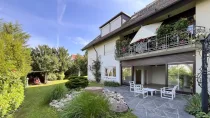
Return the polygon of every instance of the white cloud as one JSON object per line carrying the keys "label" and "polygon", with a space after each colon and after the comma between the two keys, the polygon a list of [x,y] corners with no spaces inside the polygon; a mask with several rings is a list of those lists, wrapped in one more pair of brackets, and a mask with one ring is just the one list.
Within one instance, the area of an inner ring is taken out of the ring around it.
{"label": "white cloud", "polygon": [[71,37],[69,38],[68,39],[75,44],[84,46],[88,44],[90,41],[90,40],[85,39],[81,37],[78,37],[72,38]]}

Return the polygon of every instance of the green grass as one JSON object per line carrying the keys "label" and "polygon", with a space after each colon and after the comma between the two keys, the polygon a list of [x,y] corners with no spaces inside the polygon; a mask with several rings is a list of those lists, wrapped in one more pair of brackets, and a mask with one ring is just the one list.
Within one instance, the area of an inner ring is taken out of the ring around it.
{"label": "green grass", "polygon": [[65,80],[60,80],[58,81],[53,81],[48,83],[50,84],[36,85],[27,87],[25,93],[25,99],[20,109],[13,115],[14,117],[15,118],[58,118],[57,112],[47,104],[46,103],[46,98],[52,91],[56,86],[58,84],[63,84],[67,81]]}
{"label": "green grass", "polygon": [[[54,81],[47,83],[49,84],[36,85],[30,86],[26,88],[25,95],[25,99],[22,105],[18,111],[14,113],[12,117],[9,118],[59,118],[58,113],[52,108],[47,104],[46,105],[46,100],[47,96],[49,96],[53,89],[59,84],[65,85],[63,84],[69,80],[57,80],[59,81]],[[122,114],[116,118],[138,118],[131,113],[132,112],[128,112],[124,114]],[[91,82],[90,81],[89,86],[93,86],[102,87],[104,86],[95,82]]]}

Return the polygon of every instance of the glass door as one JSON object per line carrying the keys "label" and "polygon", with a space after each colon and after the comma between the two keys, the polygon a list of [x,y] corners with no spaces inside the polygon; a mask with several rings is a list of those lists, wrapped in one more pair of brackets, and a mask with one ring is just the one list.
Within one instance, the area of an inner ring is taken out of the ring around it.
{"label": "glass door", "polygon": [[168,67],[168,86],[170,87],[174,87],[172,86],[178,85],[177,91],[186,92],[192,93],[193,91],[193,64],[191,63],[188,63],[184,64],[169,64]]}
{"label": "glass door", "polygon": [[122,67],[122,84],[129,85],[129,81],[132,81],[132,67]]}

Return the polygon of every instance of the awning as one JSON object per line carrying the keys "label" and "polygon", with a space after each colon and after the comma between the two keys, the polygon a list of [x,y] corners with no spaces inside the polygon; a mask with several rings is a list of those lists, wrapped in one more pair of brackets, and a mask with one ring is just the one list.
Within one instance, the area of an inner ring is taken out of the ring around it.
{"label": "awning", "polygon": [[136,34],[132,40],[130,44],[134,43],[142,39],[148,38],[154,36],[156,36],[156,32],[159,27],[161,26],[162,22],[158,22],[160,23],[156,23],[148,25],[142,26]]}

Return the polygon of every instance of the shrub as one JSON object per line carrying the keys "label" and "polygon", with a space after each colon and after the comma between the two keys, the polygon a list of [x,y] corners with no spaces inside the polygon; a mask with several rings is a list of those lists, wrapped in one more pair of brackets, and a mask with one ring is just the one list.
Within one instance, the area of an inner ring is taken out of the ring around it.
{"label": "shrub", "polygon": [[52,90],[51,96],[51,100],[57,100],[65,96],[66,90],[65,86],[63,85],[57,85],[53,91]]}
{"label": "shrub", "polygon": [[74,79],[70,79],[69,81],[65,83],[65,86],[70,89],[83,88],[87,87],[89,82],[87,81],[89,80],[85,77],[75,77]]}
{"label": "shrub", "polygon": [[202,111],[201,106],[201,96],[198,94],[196,94],[192,96],[193,97],[189,99],[187,104],[185,108],[185,111],[189,113],[190,114],[195,115],[200,112]]}
{"label": "shrub", "polygon": [[63,111],[61,114],[61,118],[108,118],[106,117],[110,110],[109,109],[109,103],[107,99],[105,99],[105,97],[101,95],[89,92],[82,92],[82,93],[72,100]]}
{"label": "shrub", "polygon": [[69,80],[74,79],[79,77],[77,76],[71,76],[67,79]]}
{"label": "shrub", "polygon": [[27,81],[28,81],[25,76],[23,76],[20,78],[22,82],[24,87],[26,87]]}
{"label": "shrub", "polygon": [[53,81],[58,79],[55,73],[49,73],[47,78],[48,78],[49,81]]}
{"label": "shrub", "polygon": [[209,113],[207,114],[203,112],[199,112],[196,114],[196,118],[210,118],[210,114]]}
{"label": "shrub", "polygon": [[189,23],[188,19],[186,18],[183,18],[179,19],[176,23],[175,21],[174,28],[174,29],[179,31],[180,30],[186,29],[188,27]]}
{"label": "shrub", "polygon": [[67,79],[69,80],[74,79],[79,77],[80,78],[87,79],[87,76],[71,76]]}
{"label": "shrub", "polygon": [[59,80],[63,80],[65,76],[64,73],[65,72],[63,72],[55,74],[57,75],[57,79]]}
{"label": "shrub", "polygon": [[121,85],[117,82],[111,81],[105,81],[104,84],[104,86],[117,87]]}
{"label": "shrub", "polygon": [[101,79],[101,71],[100,73],[101,66],[101,62],[98,58],[95,60],[93,60],[92,68],[92,72],[95,78],[96,82],[98,82],[99,83]]}
{"label": "shrub", "polygon": [[24,89],[23,84],[20,79],[14,78],[6,78],[0,77],[0,117],[4,117],[4,116],[9,114],[15,111],[22,103],[24,99]]}

